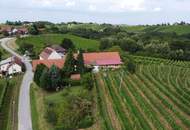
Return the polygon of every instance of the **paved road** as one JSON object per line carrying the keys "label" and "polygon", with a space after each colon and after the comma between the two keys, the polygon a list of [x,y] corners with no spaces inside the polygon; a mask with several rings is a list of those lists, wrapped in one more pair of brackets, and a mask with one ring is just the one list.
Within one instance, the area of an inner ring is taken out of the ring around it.
{"label": "paved road", "polygon": [[21,56],[9,48],[7,47],[7,43],[11,40],[13,39],[11,38],[3,38],[5,39],[0,39],[1,43],[1,46],[6,50],[13,55],[14,55],[22,59],[26,67],[26,72],[23,78],[23,80],[21,86],[19,100],[18,117],[18,130],[32,130],[31,116],[30,101],[30,84],[32,83],[33,79],[32,65],[31,64],[29,61],[25,60],[25,58]]}

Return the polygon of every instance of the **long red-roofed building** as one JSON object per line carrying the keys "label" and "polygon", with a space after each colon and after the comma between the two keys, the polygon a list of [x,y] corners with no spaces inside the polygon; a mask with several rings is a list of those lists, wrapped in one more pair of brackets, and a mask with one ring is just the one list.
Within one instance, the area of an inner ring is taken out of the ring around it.
{"label": "long red-roofed building", "polygon": [[122,63],[120,56],[118,52],[97,52],[95,53],[83,53],[84,64],[87,66],[93,66],[94,68],[94,69],[98,71],[99,69],[99,67],[104,68],[116,68],[120,67],[120,66]]}

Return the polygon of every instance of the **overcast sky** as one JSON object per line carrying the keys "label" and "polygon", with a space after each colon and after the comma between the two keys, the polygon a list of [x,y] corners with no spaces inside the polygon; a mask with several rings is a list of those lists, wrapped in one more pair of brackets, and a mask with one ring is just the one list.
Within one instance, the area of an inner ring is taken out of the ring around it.
{"label": "overcast sky", "polygon": [[91,22],[104,23],[104,22],[108,23],[119,24],[128,24],[132,25],[141,24],[153,24],[165,22],[170,22],[172,23],[182,21],[190,22],[190,0],[0,0],[0,22],[4,22],[7,20],[20,20],[37,21],[41,20],[55,22],[66,22],[70,21]]}

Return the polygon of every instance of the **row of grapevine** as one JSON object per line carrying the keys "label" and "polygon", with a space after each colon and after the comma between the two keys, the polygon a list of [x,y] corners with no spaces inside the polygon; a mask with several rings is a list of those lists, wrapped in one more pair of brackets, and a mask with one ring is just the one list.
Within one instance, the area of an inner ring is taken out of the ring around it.
{"label": "row of grapevine", "polygon": [[[122,130],[138,129],[155,129],[162,130],[164,129],[169,130],[190,129],[190,73],[189,62],[184,62],[153,58],[135,57],[137,62],[139,60],[144,65],[139,65],[139,69],[137,70],[136,74],[130,74],[125,70],[109,71],[100,73],[96,75],[97,88],[100,90],[97,92],[103,96],[99,96],[103,102],[106,103],[106,98],[109,99],[112,104],[113,109],[117,117]],[[106,124],[117,130],[116,127],[113,127],[112,116],[107,116],[110,121]],[[108,111],[110,108],[103,107]],[[103,118],[106,114],[101,114]],[[109,105],[103,104],[107,107]]]}

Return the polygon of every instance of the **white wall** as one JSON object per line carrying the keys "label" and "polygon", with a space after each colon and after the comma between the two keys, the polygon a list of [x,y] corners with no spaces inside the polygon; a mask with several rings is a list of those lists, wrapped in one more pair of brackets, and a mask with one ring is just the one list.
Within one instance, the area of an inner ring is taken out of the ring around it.
{"label": "white wall", "polygon": [[45,60],[40,56],[39,59],[41,60]]}
{"label": "white wall", "polygon": [[94,73],[98,73],[99,71],[99,66],[94,66],[93,71]]}
{"label": "white wall", "polygon": [[10,65],[8,64],[3,64],[5,65],[1,65],[0,68],[1,71],[6,71],[8,66]]}
{"label": "white wall", "polygon": [[52,52],[50,56],[49,55],[48,59],[62,59],[62,55],[61,57],[57,52],[53,51],[55,52]]}
{"label": "white wall", "polygon": [[17,64],[14,64],[10,66],[8,70],[8,74],[10,75],[16,73],[18,73],[22,72],[22,67],[21,66]]}

